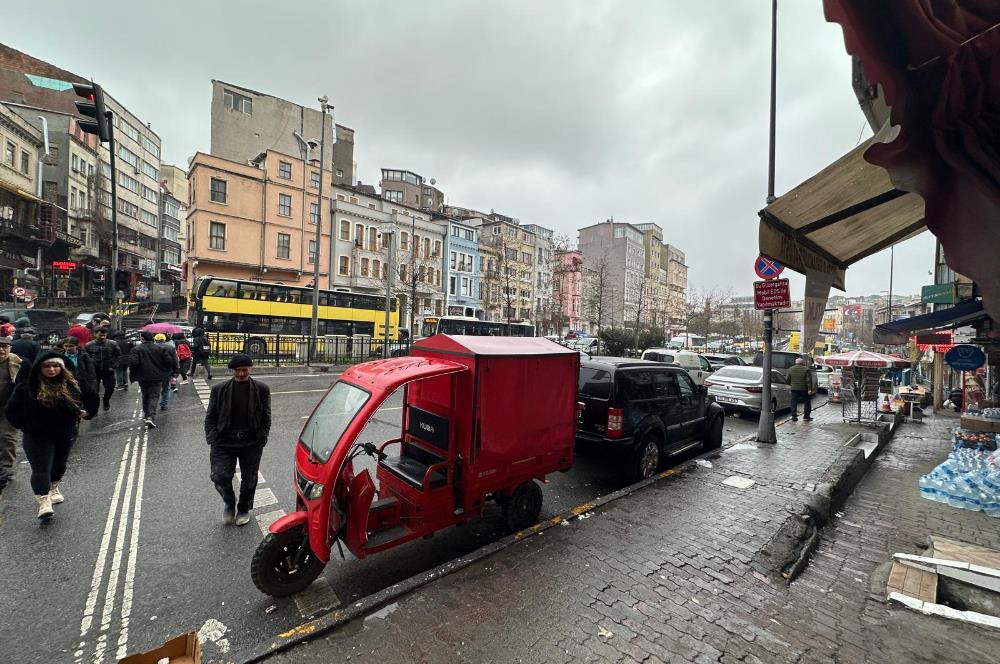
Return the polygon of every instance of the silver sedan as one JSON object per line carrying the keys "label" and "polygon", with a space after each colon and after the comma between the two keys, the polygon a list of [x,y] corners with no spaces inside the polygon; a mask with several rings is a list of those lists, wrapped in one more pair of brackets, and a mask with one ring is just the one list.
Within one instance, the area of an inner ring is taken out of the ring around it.
{"label": "silver sedan", "polygon": [[[726,366],[710,375],[704,383],[709,395],[727,411],[738,410],[761,413],[763,383],[762,379],[763,371],[762,367],[746,366]],[[791,392],[782,374],[777,371],[771,371],[772,406],[775,412],[791,409]]]}

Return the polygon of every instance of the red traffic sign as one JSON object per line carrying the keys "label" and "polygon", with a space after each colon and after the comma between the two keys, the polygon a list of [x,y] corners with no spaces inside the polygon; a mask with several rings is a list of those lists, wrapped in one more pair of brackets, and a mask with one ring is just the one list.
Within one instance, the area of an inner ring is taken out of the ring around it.
{"label": "red traffic sign", "polygon": [[17,286],[12,289],[12,294],[17,297],[22,297],[26,295],[26,289],[23,287]]}
{"label": "red traffic sign", "polygon": [[755,263],[755,271],[758,277],[765,280],[776,279],[784,271],[784,266],[777,262],[762,255],[759,255]]}
{"label": "red traffic sign", "polygon": [[789,279],[774,279],[774,280],[754,282],[755,309],[775,309],[791,307]]}

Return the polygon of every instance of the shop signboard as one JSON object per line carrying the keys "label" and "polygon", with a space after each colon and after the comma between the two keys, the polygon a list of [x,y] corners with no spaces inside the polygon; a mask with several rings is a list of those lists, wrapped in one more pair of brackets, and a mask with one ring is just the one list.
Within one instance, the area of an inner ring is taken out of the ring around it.
{"label": "shop signboard", "polygon": [[957,291],[955,283],[945,283],[943,284],[935,284],[922,286],[921,293],[921,302],[927,304],[955,304],[958,300],[957,295]]}
{"label": "shop signboard", "polygon": [[982,349],[977,346],[970,344],[957,344],[945,354],[945,361],[952,369],[964,371],[974,371],[983,365],[986,361],[986,356]]}

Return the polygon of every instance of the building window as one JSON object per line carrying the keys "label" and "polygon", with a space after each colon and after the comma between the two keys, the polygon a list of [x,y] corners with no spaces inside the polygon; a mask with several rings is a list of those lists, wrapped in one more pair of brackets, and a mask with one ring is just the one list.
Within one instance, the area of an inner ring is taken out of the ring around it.
{"label": "building window", "polygon": [[156,227],[157,223],[157,216],[153,213],[144,209],[140,211],[140,221],[148,225]]}
{"label": "building window", "polygon": [[292,167],[291,163],[283,161],[279,161],[278,168],[278,177],[285,179],[291,179],[292,175]]}
{"label": "building window", "polygon": [[336,173],[337,177],[343,177],[344,175],[344,174],[343,170],[339,169],[337,169]]}
{"label": "building window", "polygon": [[383,232],[382,237],[382,248],[389,249],[392,238],[392,232]]}
{"label": "building window", "polygon": [[372,270],[371,277],[378,278],[381,274],[381,261],[378,259],[374,259],[372,262]]}
{"label": "building window", "polygon": [[347,241],[350,239],[350,225],[349,221],[345,220],[340,220],[340,239]]}
{"label": "building window", "polygon": [[320,173],[317,171],[312,171],[310,175],[311,181],[311,186],[314,188],[318,188],[320,184]]}
{"label": "building window", "polygon": [[8,140],[5,147],[5,164],[13,168],[15,164],[16,145]]}
{"label": "building window", "polygon": [[456,291],[456,284],[457,278],[454,276],[449,276],[449,294],[453,296],[457,294]]}
{"label": "building window", "polygon": [[210,184],[211,190],[211,202],[226,203],[227,201],[227,181],[215,178],[211,178]]}
{"label": "building window", "polygon": [[394,190],[383,190],[383,196],[387,201],[401,203],[403,202],[403,192]]}
{"label": "building window", "polygon": [[143,135],[142,140],[142,145],[144,149],[158,159],[160,155],[160,151],[159,146],[147,137]]}
{"label": "building window", "polygon": [[308,247],[308,264],[315,264],[317,259],[316,251],[317,249],[317,245],[315,240],[309,240]]}
{"label": "building window", "polygon": [[291,235],[283,233],[277,233],[277,258],[287,259],[290,258],[290,245]]}
{"label": "building window", "polygon": [[355,228],[354,239],[356,245],[360,247],[363,245],[364,229],[363,224],[355,224]]}
{"label": "building window", "polygon": [[22,150],[20,154],[20,170],[24,175],[28,175],[30,170],[30,158],[28,152]]}
{"label": "building window", "polygon": [[139,168],[139,164],[140,160],[138,156],[122,145],[119,144],[118,155],[121,160],[135,168]]}
{"label": "building window", "polygon": [[118,200],[118,211],[128,216],[137,219],[139,218],[139,209],[137,205],[120,198]]}
{"label": "building window", "polygon": [[401,283],[407,283],[407,268],[406,264],[400,264],[398,268],[399,275]]}
{"label": "building window", "polygon": [[278,199],[278,216],[291,216],[291,206],[292,202],[291,195],[285,194],[279,194]]}
{"label": "building window", "polygon": [[464,276],[461,280],[461,295],[467,297],[471,296],[470,287],[471,280]]}
{"label": "building window", "polygon": [[140,141],[140,136],[138,130],[128,122],[120,119],[118,126],[122,133],[130,138],[137,143]]}
{"label": "building window", "polygon": [[400,236],[400,249],[404,251],[408,250],[409,246],[409,237],[408,233],[403,231]]}
{"label": "building window", "polygon": [[435,276],[435,269],[428,267],[426,272],[427,282],[432,285],[435,283],[434,274]]}
{"label": "building window", "polygon": [[156,191],[148,187],[144,186],[142,188],[142,194],[143,198],[150,202],[154,203],[158,203],[158,195]]}
{"label": "building window", "polygon": [[228,109],[248,114],[252,114],[252,100],[248,97],[239,94],[229,90],[224,90],[223,96],[224,100],[224,107]]}
{"label": "building window", "polygon": [[362,277],[369,277],[369,267],[370,261],[366,256],[361,259],[361,267],[360,269]]}
{"label": "building window", "polygon": [[223,250],[225,249],[225,225],[224,223],[212,221],[210,224],[210,249]]}
{"label": "building window", "polygon": [[123,172],[119,171],[118,173],[119,179],[119,185],[136,194],[139,194],[141,190],[139,182]]}
{"label": "building window", "polygon": [[338,271],[340,275],[345,276],[349,276],[349,271],[350,261],[349,257],[345,256],[339,256],[339,266]]}
{"label": "building window", "polygon": [[319,203],[313,201],[310,205],[310,223],[314,224],[318,224],[320,220]]}
{"label": "building window", "polygon": [[378,238],[377,240],[378,233],[376,227],[370,227],[368,231],[369,238],[368,245],[368,251],[378,251]]}
{"label": "building window", "polygon": [[342,201],[346,201],[346,197],[342,194],[337,194],[336,197],[337,200]]}
{"label": "building window", "polygon": [[158,180],[159,174],[158,170],[154,166],[149,163],[144,161],[143,164],[143,170],[144,174],[154,180]]}

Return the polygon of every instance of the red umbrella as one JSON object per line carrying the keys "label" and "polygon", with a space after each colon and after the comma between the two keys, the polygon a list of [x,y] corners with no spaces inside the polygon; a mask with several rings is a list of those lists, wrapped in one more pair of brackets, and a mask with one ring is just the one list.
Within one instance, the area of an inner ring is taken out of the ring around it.
{"label": "red umbrella", "polygon": [[858,350],[824,357],[816,359],[826,365],[844,367],[881,368],[879,369],[905,368],[911,366],[910,362],[904,359],[870,351]]}

